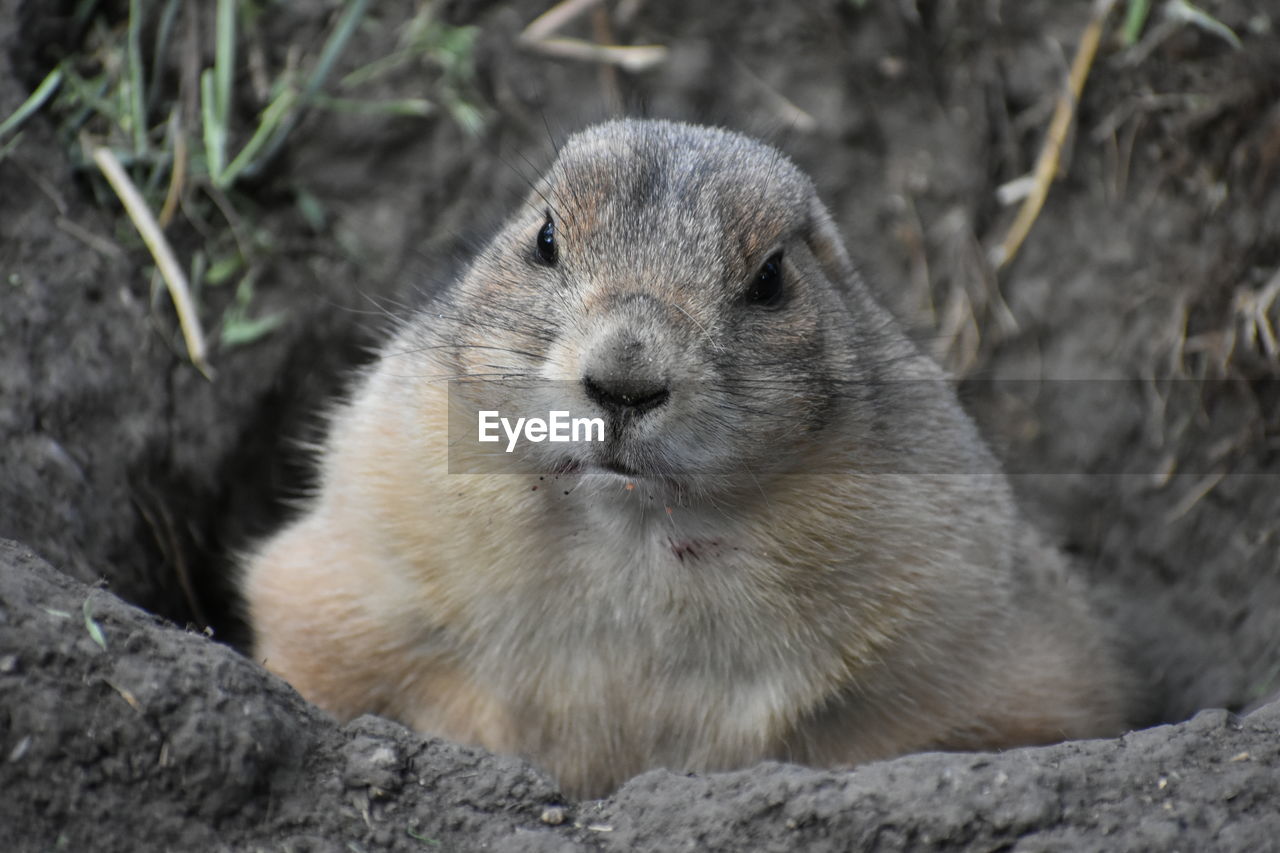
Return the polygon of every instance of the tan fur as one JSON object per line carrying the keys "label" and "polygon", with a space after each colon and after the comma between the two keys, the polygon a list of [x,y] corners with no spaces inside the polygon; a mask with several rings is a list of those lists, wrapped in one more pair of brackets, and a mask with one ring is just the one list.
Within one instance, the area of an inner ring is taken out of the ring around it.
{"label": "tan fur", "polygon": [[[271,539],[248,561],[243,583],[260,660],[337,718],[382,713],[429,732],[528,756],[552,771],[571,794],[598,795],[648,767],[716,771],[774,758],[835,767],[931,748],[990,748],[1116,733],[1123,726],[1123,683],[1063,562],[1019,521],[1006,483],[937,367],[918,353],[865,290],[808,180],[775,151],[730,133],[660,122],[604,124],[570,140],[550,174],[443,301],[412,319],[335,417],[321,460],[321,490],[306,515]],[[608,453],[643,469],[636,476],[606,473],[590,455],[570,473],[449,473],[474,461],[455,435],[451,461],[447,379],[503,373],[573,382],[602,366],[669,379],[672,397],[642,423],[659,425],[645,438],[633,423]],[[744,303],[738,295],[770,251],[784,246],[788,302],[773,313]],[[530,260],[531,244],[549,210],[556,223],[561,259],[546,270]],[[644,356],[627,362],[620,340]]]}

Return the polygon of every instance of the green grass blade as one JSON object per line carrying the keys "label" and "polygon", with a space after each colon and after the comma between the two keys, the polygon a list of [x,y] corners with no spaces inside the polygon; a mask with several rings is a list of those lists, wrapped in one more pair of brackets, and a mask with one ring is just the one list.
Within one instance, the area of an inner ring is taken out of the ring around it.
{"label": "green grass blade", "polygon": [[1237,50],[1243,49],[1243,45],[1239,38],[1231,28],[1202,10],[1185,0],[1169,0],[1165,10],[1167,15],[1172,19],[1191,24],[1224,40]]}
{"label": "green grass blade", "polygon": [[210,178],[215,184],[219,182],[225,167],[225,153],[226,131],[218,116],[215,101],[215,85],[212,71],[207,68],[201,75],[200,80],[202,123],[207,167]]}
{"label": "green grass blade", "polygon": [[1122,31],[1122,38],[1124,46],[1132,46],[1137,42],[1144,28],[1150,9],[1150,0],[1129,0]]}
{"label": "green grass blade", "polygon": [[224,128],[228,127],[232,98],[232,84],[234,75],[236,28],[235,24],[236,0],[218,0],[216,10],[215,33],[215,101],[220,125]]}
{"label": "green grass blade", "polygon": [[340,98],[318,95],[312,101],[315,106],[335,112],[354,114],[425,117],[436,113],[435,103],[423,98],[412,98],[377,100],[370,101],[351,98]]}
{"label": "green grass blade", "polygon": [[286,88],[264,109],[260,122],[253,135],[222,174],[214,181],[221,189],[231,185],[241,173],[245,172],[266,144],[278,131],[287,119],[297,100],[297,93],[290,88]]}
{"label": "green grass blade", "polygon": [[149,98],[147,105],[149,111],[156,106],[153,101],[160,84],[161,71],[164,67],[168,44],[171,37],[173,28],[182,0],[167,0],[156,29],[155,39],[152,52],[153,62],[147,85],[147,91]]}
{"label": "green grass blade", "polygon": [[141,46],[141,32],[143,24],[142,0],[130,0],[126,47],[128,83],[128,116],[135,154],[142,155],[148,148],[143,65]]}
{"label": "green grass blade", "polygon": [[[69,105],[76,105],[92,114],[100,114],[114,119],[113,105],[107,100],[107,93],[111,82],[104,76],[91,80],[86,80],[69,68],[65,68],[62,77],[68,91],[64,91],[63,97]],[[68,122],[67,127],[74,127],[75,122]]]}
{"label": "green grass blade", "polygon": [[255,342],[281,326],[285,319],[283,313],[273,313],[257,318],[250,318],[246,316],[228,316],[225,321],[221,336],[221,344],[226,348],[241,346]]}
{"label": "green grass blade", "polygon": [[23,137],[20,132],[15,134],[7,141],[0,144],[0,164],[4,161],[20,143]]}
{"label": "green grass blade", "polygon": [[254,297],[254,270],[250,271],[241,281],[236,290],[235,301],[224,314],[221,338],[223,346],[228,348],[249,344],[268,334],[280,326],[286,319],[285,315],[279,312],[257,317],[250,317],[249,309]]}
{"label": "green grass blade", "polygon": [[[368,5],[368,0],[350,0],[342,17],[327,41],[316,64],[302,90],[297,106],[304,106],[309,103],[324,84],[341,54],[362,20]],[[291,112],[282,122],[255,162],[248,163],[243,170],[243,174],[251,176],[257,173],[265,162],[269,162],[282,145],[296,123],[298,116],[297,112]]]}
{"label": "green grass blade", "polygon": [[42,107],[57,90],[63,80],[63,73],[61,67],[56,67],[44,79],[30,96],[7,118],[0,125],[0,138],[18,127],[28,118]]}
{"label": "green grass blade", "polygon": [[338,88],[345,90],[357,87],[380,77],[406,63],[413,55],[412,50],[398,49],[385,56],[377,58],[364,65],[353,70],[344,76],[338,83]]}
{"label": "green grass blade", "polygon": [[82,605],[82,609],[85,627],[91,639],[105,651],[107,648],[106,638],[100,626],[93,617],[90,597],[86,597]]}
{"label": "green grass blade", "polygon": [[368,0],[351,0],[347,8],[333,33],[327,41],[309,79],[303,89],[303,101],[308,101],[316,94],[326,81],[338,59],[363,18],[368,4]]}

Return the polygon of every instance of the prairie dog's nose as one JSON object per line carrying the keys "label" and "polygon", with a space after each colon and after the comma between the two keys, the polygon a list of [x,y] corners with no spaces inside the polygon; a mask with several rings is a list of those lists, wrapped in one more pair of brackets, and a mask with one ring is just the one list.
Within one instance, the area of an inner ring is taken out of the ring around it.
{"label": "prairie dog's nose", "polygon": [[666,383],[650,377],[634,377],[620,376],[598,377],[583,375],[582,382],[587,397],[607,410],[619,414],[626,413],[641,414],[664,404],[671,395]]}
{"label": "prairie dog's nose", "polygon": [[638,415],[661,406],[670,396],[669,382],[660,334],[647,337],[636,329],[618,326],[596,339],[584,355],[580,366],[582,387],[587,397],[610,413]]}

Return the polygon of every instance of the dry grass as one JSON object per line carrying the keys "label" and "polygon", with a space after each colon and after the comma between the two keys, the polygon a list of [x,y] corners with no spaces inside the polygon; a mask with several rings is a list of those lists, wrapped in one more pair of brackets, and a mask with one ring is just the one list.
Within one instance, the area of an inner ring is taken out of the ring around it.
{"label": "dry grass", "polygon": [[[137,237],[106,240],[68,223],[67,228],[99,252],[116,255],[145,244],[169,293],[191,364],[210,377],[209,351],[249,343],[272,331],[285,317],[255,310],[255,289],[276,243],[262,222],[255,221],[248,182],[266,176],[303,119],[312,111],[355,112],[434,119],[437,105],[425,97],[367,98],[362,91],[388,74],[415,63],[432,68],[435,89],[448,115],[474,132],[485,119],[468,100],[473,32],[441,23],[431,3],[420,3],[415,15],[394,25],[371,11],[369,0],[346,0],[317,42],[290,44],[273,54],[261,34],[257,3],[223,0],[209,4],[131,0],[122,19],[104,4],[81,3],[76,22],[85,34],[78,51],[62,58],[20,108],[0,122],[0,155],[22,143],[21,126],[40,111],[53,118],[74,162],[95,167],[136,228]],[[334,82],[348,47],[361,27],[400,27],[396,48]],[[218,335],[207,341],[202,328],[211,319]],[[298,187],[299,206],[315,199]]]}

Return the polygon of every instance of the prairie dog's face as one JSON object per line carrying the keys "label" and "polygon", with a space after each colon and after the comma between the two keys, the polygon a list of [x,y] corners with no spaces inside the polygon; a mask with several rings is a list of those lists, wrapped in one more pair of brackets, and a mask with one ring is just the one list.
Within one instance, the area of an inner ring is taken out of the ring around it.
{"label": "prairie dog's face", "polygon": [[608,427],[603,441],[536,445],[537,460],[549,470],[665,482],[693,495],[749,484],[771,471],[784,470],[797,449],[820,439],[833,414],[833,387],[841,377],[853,317],[836,290],[830,257],[844,249],[814,242],[831,239],[815,220],[827,220],[808,179],[777,151],[729,132],[662,122],[632,121],[602,125],[571,138],[519,212],[477,259],[454,295],[455,313],[467,320],[450,334],[457,373],[506,382],[545,381],[576,416],[601,417]]}

